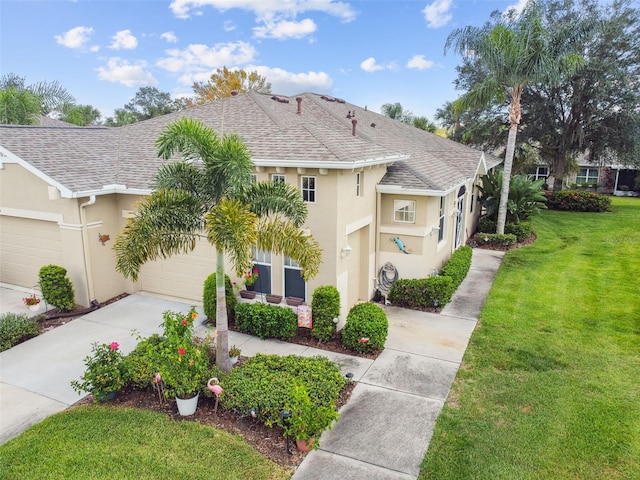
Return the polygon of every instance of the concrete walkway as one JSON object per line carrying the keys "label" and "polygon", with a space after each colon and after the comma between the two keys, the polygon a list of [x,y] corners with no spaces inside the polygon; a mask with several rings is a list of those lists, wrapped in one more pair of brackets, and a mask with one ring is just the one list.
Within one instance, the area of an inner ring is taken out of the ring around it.
{"label": "concrete walkway", "polygon": [[[390,323],[388,339],[381,355],[374,361],[274,340],[262,340],[245,334],[230,332],[230,344],[237,344],[246,356],[263,353],[310,355],[325,355],[340,363],[343,374],[351,372],[358,383],[333,430],[323,433],[319,450],[309,453],[292,478],[296,480],[330,479],[373,480],[416,479],[438,416],[446,399],[496,272],[503,256],[502,252],[475,249],[469,273],[452,300],[439,315],[385,306]],[[117,341],[125,355],[136,346],[135,331],[144,337],[159,332],[163,311],[186,311],[190,305],[183,302],[137,294],[95,311],[0,354],[0,443],[7,441],[48,416],[67,408],[81,398],[70,386],[71,380],[80,378],[84,370],[83,358],[89,354],[93,342],[107,343]],[[10,301],[23,313],[26,309],[21,302],[23,292],[0,288],[0,301],[3,311]],[[199,326],[196,333],[204,335],[207,327]]]}

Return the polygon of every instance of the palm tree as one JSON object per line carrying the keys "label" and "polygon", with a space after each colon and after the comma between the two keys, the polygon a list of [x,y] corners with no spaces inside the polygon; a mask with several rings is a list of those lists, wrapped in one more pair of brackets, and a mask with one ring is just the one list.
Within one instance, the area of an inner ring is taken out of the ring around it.
{"label": "palm tree", "polygon": [[321,250],[317,242],[301,228],[307,216],[306,206],[297,188],[287,184],[265,182],[251,183],[253,163],[246,147],[237,135],[218,137],[212,129],[191,118],[181,118],[166,127],[156,141],[159,156],[167,160],[177,153],[183,157],[181,161],[164,165],[156,174],[151,195],[141,202],[134,217],[130,219],[115,244],[118,271],[133,280],[137,279],[141,267],[146,261],[192,251],[198,238],[205,237],[216,249],[216,327],[218,335],[216,354],[216,364],[226,372],[231,368],[228,353],[228,323],[225,296],[224,254],[228,255],[238,276],[252,266],[252,247],[291,257],[301,265],[303,278],[308,279],[317,274],[321,259]]}
{"label": "palm tree", "polygon": [[553,31],[544,29],[542,18],[542,4],[531,0],[519,16],[512,12],[509,16],[493,14],[494,23],[480,27],[468,27],[454,30],[446,40],[445,51],[452,47],[460,55],[476,57],[487,71],[487,75],[472,86],[468,92],[454,102],[453,107],[458,114],[471,109],[478,109],[494,103],[503,103],[509,99],[509,132],[504,164],[504,177],[502,185],[497,222],[497,233],[504,234],[509,188],[517,132],[521,117],[521,96],[527,85],[538,84],[555,85],[564,78],[576,72],[584,63],[584,58],[577,53],[581,40],[592,25],[586,21],[561,27]]}

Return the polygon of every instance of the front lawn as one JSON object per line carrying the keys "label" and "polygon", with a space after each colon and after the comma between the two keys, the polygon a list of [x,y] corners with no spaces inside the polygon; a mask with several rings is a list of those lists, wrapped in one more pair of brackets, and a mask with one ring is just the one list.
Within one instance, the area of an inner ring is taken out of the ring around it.
{"label": "front lawn", "polygon": [[205,426],[189,421],[175,421],[162,414],[138,409],[91,405],[73,408],[45,419],[14,439],[0,446],[0,479],[124,479],[174,479],[277,480],[290,478],[291,473],[260,455],[240,438],[218,429]]}
{"label": "front lawn", "polygon": [[612,213],[577,213],[546,211],[532,222],[538,238],[534,244],[506,254],[447,402],[438,420],[436,430],[423,463],[420,479],[599,479],[640,479],[640,198],[614,198]]}

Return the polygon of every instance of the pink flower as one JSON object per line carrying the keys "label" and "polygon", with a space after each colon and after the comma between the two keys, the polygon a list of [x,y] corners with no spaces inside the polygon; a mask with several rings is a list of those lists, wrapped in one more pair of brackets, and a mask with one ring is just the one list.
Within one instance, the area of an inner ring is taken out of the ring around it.
{"label": "pink flower", "polygon": [[182,321],[182,325],[185,326],[187,326],[188,322],[187,319],[183,319]]}
{"label": "pink flower", "polygon": [[178,351],[179,355],[183,356],[184,354],[185,356],[186,350],[183,348],[179,348]]}
{"label": "pink flower", "polygon": [[112,342],[110,345],[110,349],[113,350],[115,350],[119,348],[119,344],[116,342]]}
{"label": "pink flower", "polygon": [[362,344],[367,343],[371,340],[367,337],[364,337],[358,340],[358,342]]}
{"label": "pink flower", "polygon": [[156,373],[155,378],[155,383],[157,384],[161,383],[162,379],[160,373]]}

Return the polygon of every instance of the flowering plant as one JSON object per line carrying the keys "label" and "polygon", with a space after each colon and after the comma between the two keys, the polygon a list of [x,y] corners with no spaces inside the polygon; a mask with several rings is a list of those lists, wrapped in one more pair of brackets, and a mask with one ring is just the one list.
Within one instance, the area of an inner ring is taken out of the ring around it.
{"label": "flowering plant", "polygon": [[244,276],[243,284],[246,286],[250,286],[254,284],[257,280],[259,275],[258,269],[248,270],[247,272]]}
{"label": "flowering plant", "polygon": [[206,384],[207,375],[210,365],[210,358],[205,348],[193,339],[193,321],[198,317],[193,306],[187,315],[168,311],[163,314],[164,320],[162,324],[166,341],[161,344],[160,361],[160,375],[164,385],[164,393],[166,397],[175,396],[181,398],[188,398],[196,395]]}
{"label": "flowering plant", "polygon": [[71,382],[71,386],[79,393],[84,391],[93,394],[95,401],[102,399],[115,392],[123,388],[126,382],[121,364],[123,359],[123,355],[119,350],[119,344],[115,342],[99,344],[97,342],[92,344],[92,349],[93,355],[85,357],[84,361],[87,368],[80,381],[75,380]]}
{"label": "flowering plant", "polygon": [[24,296],[23,301],[26,306],[32,306],[37,305],[39,304],[41,300],[34,294],[30,295],[32,296],[25,297]]}

